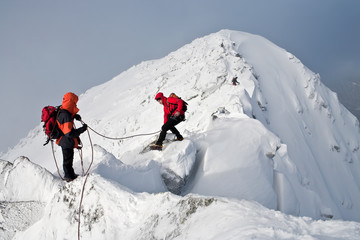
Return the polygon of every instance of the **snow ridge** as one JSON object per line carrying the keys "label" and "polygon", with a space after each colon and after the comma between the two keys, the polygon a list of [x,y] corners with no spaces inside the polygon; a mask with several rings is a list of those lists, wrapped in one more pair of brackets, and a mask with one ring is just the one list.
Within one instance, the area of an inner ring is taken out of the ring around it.
{"label": "snow ridge", "polygon": [[[355,117],[339,103],[337,96],[321,83],[320,76],[312,72],[290,53],[259,36],[236,31],[224,30],[198,39],[161,59],[144,62],[127,70],[108,82],[90,89],[80,96],[78,104],[82,118],[88,125],[107,136],[117,137],[158,131],[163,121],[162,107],[153,100],[155,94],[161,90],[167,96],[173,91],[189,103],[186,121],[178,125],[185,138],[184,142],[171,142],[165,145],[163,152],[146,152],[145,149],[157,136],[147,136],[118,141],[110,141],[92,133],[91,137],[94,144],[94,164],[85,193],[83,210],[82,237],[88,239],[116,238],[135,239],[186,239],[205,236],[209,239],[230,239],[234,236],[245,238],[297,238],[313,236],[332,237],[351,239],[359,233],[359,224],[337,221],[320,222],[309,219],[335,219],[360,221],[360,164],[359,153],[360,139],[359,124]],[[12,167],[7,161],[2,161],[1,181],[1,201],[34,201],[46,203],[43,217],[26,231],[15,235],[15,239],[20,239],[25,233],[28,239],[44,239],[71,238],[77,234],[74,225],[77,221],[79,197],[83,182],[82,177],[69,184],[64,184],[41,167],[56,172],[49,148],[43,148],[44,137],[40,125],[12,149],[0,157],[11,161],[22,154],[42,167],[33,164],[24,158],[15,161]],[[20,169],[27,169],[29,176],[37,171],[40,181],[29,182],[43,187],[36,190],[32,187],[20,194],[21,185],[28,177],[17,180],[8,177],[9,172],[14,172],[14,177],[20,175]],[[90,163],[91,153],[88,139],[84,134],[84,163]],[[76,156],[74,164],[76,172],[81,173],[80,158]],[[233,87],[231,80],[233,76],[238,76],[239,85]],[[61,160],[61,150],[57,148],[55,154]],[[205,217],[210,220],[198,222]],[[248,231],[239,226],[248,226]],[[263,229],[256,232],[250,229]],[[269,227],[277,230],[267,231]],[[174,137],[168,133],[168,139]]]}

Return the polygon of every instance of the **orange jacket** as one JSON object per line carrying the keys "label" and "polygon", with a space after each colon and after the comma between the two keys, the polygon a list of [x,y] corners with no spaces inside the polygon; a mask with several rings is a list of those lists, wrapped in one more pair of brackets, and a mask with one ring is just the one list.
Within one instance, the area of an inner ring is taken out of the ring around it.
{"label": "orange jacket", "polygon": [[74,129],[74,116],[79,110],[76,105],[78,101],[78,96],[73,93],[69,92],[64,95],[62,105],[60,108],[61,109],[57,119],[57,123],[60,129],[64,135],[56,140],[57,144],[65,148],[77,148],[80,141],[79,137],[82,132],[78,129]]}

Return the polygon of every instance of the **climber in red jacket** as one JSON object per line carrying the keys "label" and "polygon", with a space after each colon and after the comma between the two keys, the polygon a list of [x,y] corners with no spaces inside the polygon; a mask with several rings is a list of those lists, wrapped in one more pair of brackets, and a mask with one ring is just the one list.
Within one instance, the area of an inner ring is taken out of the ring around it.
{"label": "climber in red jacket", "polygon": [[176,135],[176,140],[181,141],[184,139],[183,137],[175,127],[178,124],[185,119],[185,113],[183,110],[184,101],[173,93],[167,98],[162,94],[164,93],[160,92],[155,96],[155,100],[164,106],[164,123],[161,129],[161,132],[157,141],[156,144],[150,147],[151,150],[162,150],[162,144],[165,139],[167,131],[169,130]]}

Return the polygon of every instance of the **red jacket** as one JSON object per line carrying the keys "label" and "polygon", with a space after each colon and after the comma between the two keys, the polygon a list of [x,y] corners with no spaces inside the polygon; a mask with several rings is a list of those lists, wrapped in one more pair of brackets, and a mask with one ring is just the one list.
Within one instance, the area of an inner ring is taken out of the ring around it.
{"label": "red jacket", "polygon": [[159,92],[156,96],[155,98],[156,100],[160,98],[161,98],[164,108],[164,125],[168,120],[171,116],[172,116],[177,112],[181,113],[180,114],[180,115],[184,115],[185,114],[183,110],[182,112],[183,104],[183,103],[182,99],[173,97],[169,97],[167,98],[162,94],[164,93]]}

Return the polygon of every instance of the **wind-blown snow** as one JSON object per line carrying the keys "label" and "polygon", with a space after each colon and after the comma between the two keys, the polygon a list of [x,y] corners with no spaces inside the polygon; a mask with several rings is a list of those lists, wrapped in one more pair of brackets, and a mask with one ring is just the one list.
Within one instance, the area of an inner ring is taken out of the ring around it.
{"label": "wind-blown snow", "polygon": [[[147,147],[157,136],[143,136],[119,141],[109,140],[90,132],[93,144],[94,162],[85,189],[81,215],[81,238],[86,239],[265,239],[357,239],[360,234],[360,186],[359,124],[355,117],[340,104],[336,95],[320,82],[320,77],[309,70],[293,55],[261,37],[241,32],[223,30],[217,33],[198,39],[161,59],[144,62],[129,69],[113,79],[82,94],[78,104],[82,118],[92,128],[108,137],[121,137],[158,131],[163,121],[162,107],[153,98],[159,90],[168,95],[173,91],[189,103],[186,121],[178,125],[186,140],[166,143],[162,152],[146,151]],[[41,218],[26,229],[11,229],[4,219],[8,216],[5,210],[0,218],[0,229],[8,239],[47,239],[72,239],[76,237],[80,196],[85,178],[81,177],[70,183],[63,183],[57,176],[50,146],[42,147],[45,138],[39,125],[13,149],[1,156],[0,173],[0,202],[32,202],[45,204]],[[87,134],[82,134],[85,170],[92,159],[92,151]],[[81,173],[80,157],[75,154],[75,171]],[[61,167],[62,159],[60,147],[56,147],[55,157]],[[239,85],[233,86],[230,79],[238,77]],[[43,103],[56,105],[60,103]]]}

